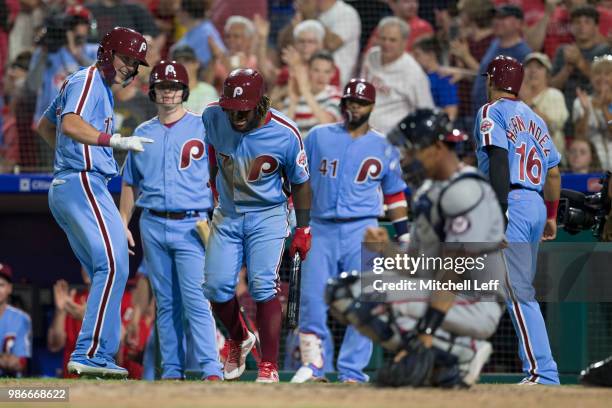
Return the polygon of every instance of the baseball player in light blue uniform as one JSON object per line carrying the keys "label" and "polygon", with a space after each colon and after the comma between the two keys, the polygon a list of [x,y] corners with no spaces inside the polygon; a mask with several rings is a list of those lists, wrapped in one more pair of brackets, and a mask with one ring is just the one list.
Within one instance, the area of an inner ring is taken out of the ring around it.
{"label": "baseball player in light blue uniform", "polygon": [[544,121],[525,104],[516,98],[523,80],[523,67],[517,60],[505,56],[498,56],[490,64],[486,73],[489,102],[479,110],[474,131],[479,169],[488,176],[507,218],[506,237],[510,245],[505,251],[509,270],[510,292],[507,304],[519,341],[519,353],[526,376],[521,384],[559,384],[557,367],[551,352],[545,324],[539,305],[535,299],[535,291],[532,283],[536,273],[538,245],[541,239],[550,240],[556,237],[556,218],[560,192],[560,176],[558,167],[561,157],[554,145]]}
{"label": "baseball player in light blue uniform", "polygon": [[100,45],[97,63],[70,76],[64,84],[60,93],[44,114],[38,128],[56,128],[54,178],[49,193],[49,203],[52,214],[67,236],[73,251],[92,279],[92,283],[82,327],[67,370],[72,373],[97,376],[127,376],[127,371],[113,363],[118,349],[121,323],[120,316],[120,304],[128,275],[128,251],[124,229],[117,209],[106,185],[107,181],[118,173],[118,168],[111,149],[143,151],[143,144],[151,141],[137,136],[123,137],[118,134],[111,135],[113,124],[113,98],[110,86],[127,85],[136,74],[139,64],[146,64],[147,41],[138,33],[129,29],[117,27],[106,34]]}
{"label": "baseball player in light blue uniform", "polygon": [[[341,106],[346,122],[319,126],[311,130],[305,144],[308,161],[311,166],[311,180],[313,192],[312,220],[311,224],[313,239],[311,254],[303,264],[299,329],[302,366],[293,377],[292,382],[321,381],[325,380],[323,369],[326,359],[333,359],[333,355],[325,355],[323,346],[329,333],[326,325],[328,308],[324,300],[325,286],[329,278],[335,278],[343,271],[366,270],[362,256],[362,241],[367,227],[378,227],[377,217],[382,213],[383,200],[388,206],[388,211],[397,233],[405,239],[408,234],[405,191],[406,186],[402,178],[398,151],[379,133],[369,127],[368,120],[375,103],[375,87],[362,79],[353,79],[345,86]],[[367,382],[369,377],[363,372],[371,357],[372,342],[352,327],[348,326],[339,353],[337,365],[340,380],[346,382]]]}
{"label": "baseball player in light blue uniform", "polygon": [[121,216],[127,229],[135,205],[143,208],[140,225],[144,254],[157,304],[157,325],[162,361],[162,379],[183,379],[185,374],[184,320],[193,334],[195,356],[204,379],[221,380],[222,376],[216,342],[216,329],[208,301],[204,296],[201,289],[204,276],[205,249],[196,229],[196,221],[207,218],[214,201],[209,186],[208,162],[204,140],[204,127],[199,116],[184,109],[183,104],[189,95],[187,70],[176,61],[161,61],[150,71],[149,96],[157,105],[159,115],[137,127],[134,134],[153,139],[155,143],[142,154],[128,154],[123,172],[123,184],[120,205]]}
{"label": "baseball player in light blue uniform", "polygon": [[30,317],[27,313],[8,304],[9,298],[12,292],[12,269],[6,264],[0,263],[0,355],[2,358],[0,361],[0,376],[21,376],[27,367],[27,360],[31,357],[32,351],[32,326]]}
{"label": "baseball player in light blue uniform", "polygon": [[240,69],[231,72],[224,82],[223,93],[218,103],[210,104],[203,113],[202,118],[206,132],[206,141],[214,152],[212,176],[216,174],[216,184],[219,194],[219,203],[214,212],[205,270],[204,291],[213,304],[213,310],[229,331],[230,352],[224,368],[225,379],[236,379],[244,372],[246,356],[254,345],[255,336],[248,331],[240,315],[235,289],[241,267],[246,264],[249,291],[257,305],[257,326],[260,338],[262,353],[257,382],[278,382],[278,351],[281,326],[281,305],[278,298],[279,286],[279,271],[286,238],[289,234],[287,201],[289,192],[285,189],[290,184],[297,220],[297,226],[290,252],[298,251],[304,260],[310,247],[309,211],[310,207],[310,188],[306,156],[300,135],[295,124],[277,111],[270,108],[269,98],[264,95],[264,80],[256,70]]}

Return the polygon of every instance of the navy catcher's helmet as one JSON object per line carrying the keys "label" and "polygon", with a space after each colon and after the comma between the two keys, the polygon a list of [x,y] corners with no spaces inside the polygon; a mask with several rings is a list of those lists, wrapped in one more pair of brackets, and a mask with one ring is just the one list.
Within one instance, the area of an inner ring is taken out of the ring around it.
{"label": "navy catcher's helmet", "polygon": [[428,147],[439,141],[456,145],[468,141],[469,137],[466,133],[453,128],[452,124],[446,113],[440,110],[424,109],[418,109],[401,120],[395,128],[391,131],[387,137],[390,142],[399,148],[402,157],[401,161],[404,180],[413,187],[417,187],[425,180],[425,171],[420,161],[416,159],[415,155],[417,151]]}

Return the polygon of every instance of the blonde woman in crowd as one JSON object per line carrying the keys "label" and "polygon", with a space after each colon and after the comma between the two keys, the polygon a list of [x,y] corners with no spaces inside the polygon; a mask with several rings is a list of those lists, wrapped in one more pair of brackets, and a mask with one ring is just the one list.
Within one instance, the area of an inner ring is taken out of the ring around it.
{"label": "blonde woman in crowd", "polygon": [[561,155],[564,156],[566,142],[563,130],[565,124],[569,116],[569,113],[565,103],[564,97],[560,90],[549,86],[552,66],[550,59],[543,53],[536,52],[528,54],[523,64],[525,72],[523,83],[520,92],[520,98],[528,105],[544,120],[555,145]]}

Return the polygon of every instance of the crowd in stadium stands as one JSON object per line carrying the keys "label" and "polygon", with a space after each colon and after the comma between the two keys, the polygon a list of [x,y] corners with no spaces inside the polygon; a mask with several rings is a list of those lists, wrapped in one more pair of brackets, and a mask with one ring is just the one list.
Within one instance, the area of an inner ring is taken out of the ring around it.
{"label": "crowd in stadium stands", "polygon": [[[427,0],[325,0],[0,0],[0,172],[51,169],[53,156],[32,128],[70,73],[95,61],[98,39],[114,26],[132,27],[145,35],[150,44],[147,58],[151,66],[162,59],[173,59],[185,65],[190,76],[188,109],[200,114],[208,103],[217,99],[224,77],[235,67],[257,68],[264,76],[273,105],[296,121],[305,138],[314,125],[342,120],[339,108],[340,90],[350,77],[360,75],[373,83],[377,90],[377,103],[371,118],[372,126],[388,133],[400,119],[418,108],[436,106],[448,113],[457,127],[472,133],[476,110],[486,102],[485,78],[481,75],[491,60],[498,55],[511,55],[524,63],[525,77],[519,97],[543,118],[558,149],[564,154],[563,165],[567,172],[586,173],[612,169],[612,137],[608,123],[612,118],[612,0]],[[28,317],[7,303],[12,288],[10,267],[0,265],[0,374],[23,372],[30,351],[31,325]],[[66,281],[59,281],[53,288],[56,310],[48,335],[48,349],[69,353],[78,333],[86,292],[71,292]],[[155,115],[156,108],[148,99],[148,68],[141,67],[137,79],[116,95],[116,131],[129,136],[139,123]],[[127,333],[143,335],[126,343],[125,360],[141,361],[146,334],[153,318],[150,307],[138,307],[138,322],[126,323]]]}

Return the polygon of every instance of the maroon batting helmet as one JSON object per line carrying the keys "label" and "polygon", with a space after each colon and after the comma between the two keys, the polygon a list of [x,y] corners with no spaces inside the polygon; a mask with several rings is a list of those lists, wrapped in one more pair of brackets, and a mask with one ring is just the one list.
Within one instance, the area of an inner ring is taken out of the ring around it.
{"label": "maroon batting helmet", "polygon": [[494,58],[489,64],[485,76],[489,76],[493,85],[497,88],[513,94],[518,95],[523,80],[524,72],[523,67],[521,63],[512,57],[501,55]]}
{"label": "maroon batting helmet", "polygon": [[[145,66],[149,66],[146,60],[147,47],[147,43],[144,37],[139,33],[131,29],[122,27],[115,27],[104,36],[100,43],[97,54],[97,62],[107,82],[112,82],[115,77],[116,73],[113,63],[114,54],[116,53],[134,58],[141,64]],[[132,76],[136,76],[137,69]]]}
{"label": "maroon batting helmet", "polygon": [[234,69],[225,80],[223,86],[223,92],[219,100],[219,104],[223,109],[243,111],[247,111],[255,109],[264,95],[264,82],[263,78],[259,72],[253,69]]}
{"label": "maroon batting helmet", "polygon": [[375,103],[376,97],[376,90],[373,85],[362,78],[352,78],[347,84],[344,89],[340,104],[342,116],[347,120],[349,116],[346,107],[346,101],[351,100],[358,100],[367,102],[372,104]]}
{"label": "maroon batting helmet", "polygon": [[361,100],[371,103],[375,103],[376,97],[376,89],[373,85],[362,78],[352,78],[347,84],[344,89],[342,100],[348,99],[352,99]]}
{"label": "maroon batting helmet", "polygon": [[163,60],[154,66],[150,74],[149,81],[149,97],[151,101],[155,102],[155,94],[154,85],[165,81],[179,83],[183,85],[183,96],[182,98],[183,102],[187,100],[189,95],[189,79],[187,71],[183,65],[175,61],[167,61]]}

